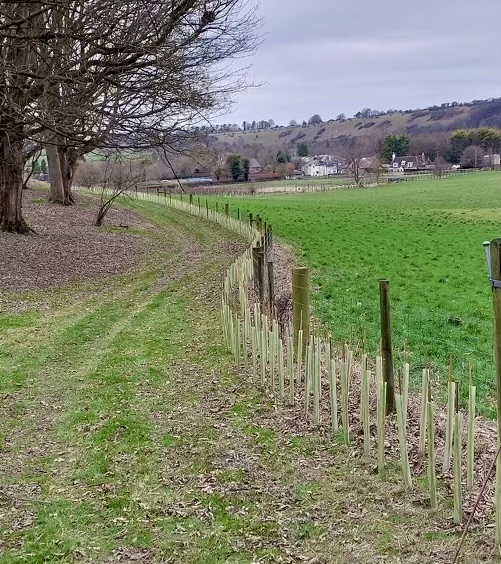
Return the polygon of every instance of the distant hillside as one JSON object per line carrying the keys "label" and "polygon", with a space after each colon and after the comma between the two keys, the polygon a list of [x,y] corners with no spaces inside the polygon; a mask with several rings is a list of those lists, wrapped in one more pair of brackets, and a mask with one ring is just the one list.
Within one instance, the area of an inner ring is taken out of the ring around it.
{"label": "distant hillside", "polygon": [[445,104],[420,110],[395,111],[383,113],[377,116],[364,119],[355,117],[342,120],[331,120],[315,125],[278,126],[268,129],[244,131],[218,132],[211,135],[211,139],[222,149],[234,151],[242,151],[254,145],[271,152],[286,147],[294,154],[299,142],[306,142],[311,153],[329,153],[331,149],[348,138],[359,136],[381,136],[394,133],[407,135],[411,137],[437,135],[464,128],[473,128],[485,126],[501,128],[501,98],[484,101],[478,101],[462,104]]}

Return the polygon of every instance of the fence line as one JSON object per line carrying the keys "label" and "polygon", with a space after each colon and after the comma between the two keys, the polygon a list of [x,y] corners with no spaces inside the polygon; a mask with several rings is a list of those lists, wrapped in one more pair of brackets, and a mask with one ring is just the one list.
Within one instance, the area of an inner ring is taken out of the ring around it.
{"label": "fence line", "polygon": [[[151,184],[141,186],[140,191],[152,191],[158,195],[176,194],[187,197],[190,195],[246,197],[250,195],[259,194],[263,195],[281,193],[311,193],[338,190],[370,188],[394,182],[408,182],[426,180],[434,177],[434,171],[422,171],[400,176],[396,173],[382,174],[378,182],[374,174],[361,179],[362,185],[354,183],[352,179],[346,178],[347,182],[339,183],[329,178],[319,181],[315,178],[309,179],[299,179],[293,182],[286,179],[278,185],[260,187],[260,182],[239,183],[234,185],[205,185],[193,187],[186,185],[181,188],[168,189],[160,184]],[[441,173],[442,178],[467,174],[486,173],[495,173],[499,174],[499,170],[465,169],[446,170]]]}
{"label": "fence line", "polygon": [[[408,361],[403,362],[404,384],[398,388],[396,428],[399,434],[388,435],[396,421],[385,416],[387,386],[383,379],[383,359],[379,353],[371,364],[365,354],[362,359],[362,375],[360,379],[354,379],[353,352],[345,345],[340,357],[335,357],[331,341],[311,332],[303,360],[301,347],[293,354],[293,332],[290,325],[280,332],[278,320],[268,313],[265,303],[251,303],[249,292],[256,274],[252,248],[270,249],[273,244],[266,231],[259,230],[249,222],[244,222],[201,205],[175,199],[140,192],[132,195],[138,199],[166,205],[178,210],[213,221],[245,238],[250,246],[228,268],[222,287],[221,300],[221,313],[223,338],[234,359],[236,367],[247,366],[251,360],[252,378],[256,385],[266,388],[283,404],[302,406],[305,414],[317,426],[327,423],[333,433],[341,426],[344,441],[349,444],[354,436],[351,432],[355,424],[363,439],[365,455],[369,461],[375,445],[378,470],[384,478],[387,458],[386,440],[392,439],[396,443],[402,468],[402,480],[408,489],[412,487],[412,473],[409,463],[409,437],[419,435],[419,452],[412,454],[421,458],[422,466],[426,465],[431,509],[438,507],[436,479],[436,467],[443,471],[436,457],[437,442],[443,452],[444,477],[452,480],[455,524],[463,523],[463,497],[471,494],[474,482],[473,453],[475,406],[475,387],[470,377],[468,410],[460,409],[459,402],[454,400],[458,395],[458,384],[453,382],[452,371],[449,376],[449,399],[445,426],[447,437],[445,443],[442,439],[443,432],[436,433],[438,417],[428,368],[423,370],[422,391],[419,397],[420,413],[408,410],[408,380],[410,368]],[[465,450],[463,447],[463,420],[469,421]],[[353,405],[359,405],[360,421],[353,411]],[[371,419],[377,432],[375,440],[371,432]],[[467,461],[467,471],[463,462],[463,452]],[[453,467],[452,477],[446,472]],[[481,478],[477,468],[477,484]]]}

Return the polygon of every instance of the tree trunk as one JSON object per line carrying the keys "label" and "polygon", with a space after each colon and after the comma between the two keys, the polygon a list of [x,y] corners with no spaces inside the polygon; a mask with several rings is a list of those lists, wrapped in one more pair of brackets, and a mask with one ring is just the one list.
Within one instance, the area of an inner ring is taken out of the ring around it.
{"label": "tree trunk", "polygon": [[47,144],[45,148],[47,157],[49,177],[50,187],[50,192],[49,201],[56,204],[65,205],[64,189],[60,162],[57,147],[52,144]]}
{"label": "tree trunk", "polygon": [[0,231],[16,233],[27,233],[31,231],[24,219],[22,215],[22,196],[23,174],[22,139],[22,135],[18,135],[10,130],[8,135],[5,131],[0,131]]}
{"label": "tree trunk", "polygon": [[64,205],[74,205],[75,201],[72,192],[73,179],[78,165],[78,155],[76,150],[71,147],[58,147],[59,164],[60,164],[64,196]]}

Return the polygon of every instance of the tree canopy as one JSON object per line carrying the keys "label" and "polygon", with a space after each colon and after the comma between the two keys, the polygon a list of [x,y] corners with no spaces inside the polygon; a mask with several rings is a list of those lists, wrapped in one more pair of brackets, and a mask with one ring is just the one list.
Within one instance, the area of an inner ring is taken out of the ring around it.
{"label": "tree canopy", "polygon": [[22,218],[20,189],[24,164],[23,147],[28,139],[45,145],[52,176],[60,181],[53,200],[71,205],[71,182],[79,157],[97,147],[141,149],[147,147],[179,147],[193,123],[203,122],[227,106],[233,94],[245,86],[244,74],[230,71],[224,61],[251,52],[256,46],[256,14],[240,0],[155,0],[146,3],[135,0],[54,0],[48,2],[26,1],[3,3],[0,7],[0,73],[2,84],[0,103],[0,153],[5,157],[0,163],[0,230],[25,232],[29,229]]}
{"label": "tree canopy", "polygon": [[393,152],[397,156],[402,156],[408,154],[410,141],[409,137],[404,135],[389,135],[384,139],[381,154],[381,158],[389,163],[392,159]]}

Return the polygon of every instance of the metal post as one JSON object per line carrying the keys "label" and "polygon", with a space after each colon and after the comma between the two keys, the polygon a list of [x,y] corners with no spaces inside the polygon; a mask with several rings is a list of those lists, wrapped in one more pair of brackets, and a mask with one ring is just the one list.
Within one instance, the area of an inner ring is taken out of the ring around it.
{"label": "metal post", "polygon": [[[494,345],[496,368],[497,400],[497,418],[498,440],[498,449],[501,444],[501,239],[496,239],[490,242],[490,256],[491,280],[493,303],[494,329]],[[498,457],[496,468],[496,493],[495,497],[496,517],[496,544],[501,547],[501,462]]]}

